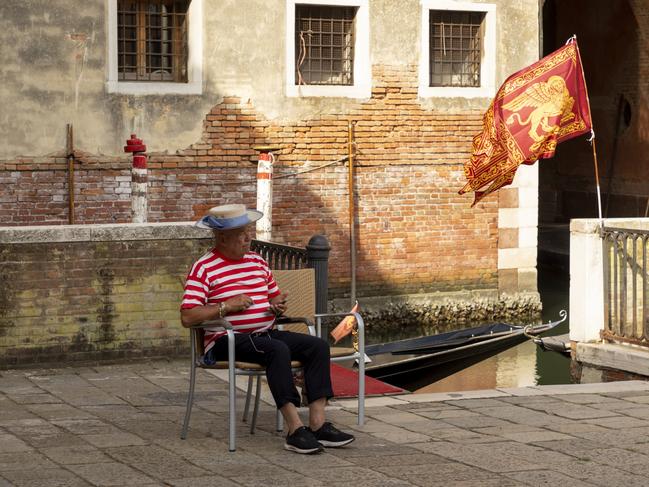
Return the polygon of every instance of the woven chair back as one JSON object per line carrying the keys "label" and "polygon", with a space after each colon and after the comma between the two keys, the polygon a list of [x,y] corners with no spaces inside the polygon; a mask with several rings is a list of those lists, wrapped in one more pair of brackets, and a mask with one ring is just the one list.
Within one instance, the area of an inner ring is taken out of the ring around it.
{"label": "woven chair back", "polygon": [[[286,317],[305,317],[313,322],[315,311],[315,273],[314,269],[299,269],[295,270],[273,270],[273,275],[282,293],[288,293]],[[306,324],[298,323],[284,325],[285,330],[304,333],[309,333]]]}

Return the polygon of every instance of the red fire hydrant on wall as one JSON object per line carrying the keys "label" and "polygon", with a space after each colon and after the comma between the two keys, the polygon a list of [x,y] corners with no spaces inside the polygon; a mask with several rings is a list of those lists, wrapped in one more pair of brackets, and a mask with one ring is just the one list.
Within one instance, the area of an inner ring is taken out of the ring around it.
{"label": "red fire hydrant on wall", "polygon": [[145,223],[147,220],[147,193],[148,181],[146,147],[143,143],[142,139],[138,139],[135,134],[131,134],[131,138],[126,141],[125,152],[133,154],[132,169],[131,191],[132,209],[132,223]]}

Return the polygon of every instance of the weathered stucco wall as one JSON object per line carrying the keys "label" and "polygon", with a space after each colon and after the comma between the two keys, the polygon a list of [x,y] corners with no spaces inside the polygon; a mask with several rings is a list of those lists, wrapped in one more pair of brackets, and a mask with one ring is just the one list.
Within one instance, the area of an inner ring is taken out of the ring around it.
{"label": "weathered stucco wall", "polygon": [[[327,113],[342,114],[354,106],[355,100],[336,98],[288,98],[284,95],[285,51],[285,1],[279,0],[269,2],[258,0],[203,0],[203,95],[123,95],[106,93],[107,65],[107,0],[86,1],[8,0],[0,3],[0,43],[14,49],[5,49],[0,74],[4,80],[0,92],[3,109],[0,120],[0,160],[16,156],[41,156],[65,148],[65,123],[72,123],[75,130],[75,144],[78,149],[97,154],[119,154],[128,135],[135,129],[152,150],[174,152],[200,140],[204,115],[225,96],[237,96],[244,100],[250,99],[266,118],[293,122]],[[403,66],[419,63],[421,4],[416,0],[370,0],[370,55],[372,65]],[[535,60],[538,54],[538,0],[494,0],[497,7],[497,86],[508,75]],[[448,110],[473,108],[484,109],[490,101],[486,99],[431,99],[423,101],[425,106]]]}

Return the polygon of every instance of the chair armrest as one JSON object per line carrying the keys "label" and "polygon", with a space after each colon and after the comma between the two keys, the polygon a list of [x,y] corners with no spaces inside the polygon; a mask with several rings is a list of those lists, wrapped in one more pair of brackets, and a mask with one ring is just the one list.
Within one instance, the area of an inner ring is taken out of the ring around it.
{"label": "chair armrest", "polygon": [[283,330],[283,325],[287,324],[296,323],[304,323],[307,327],[310,335],[314,336],[318,336],[316,332],[315,326],[311,320],[305,317],[294,317],[282,316],[277,318],[275,322],[279,330]]}
{"label": "chair armrest", "polygon": [[281,316],[276,319],[276,322],[278,325],[294,323],[304,323],[308,326],[313,326],[313,321],[305,317],[293,317]]}
{"label": "chair armrest", "polygon": [[205,321],[187,328],[192,329],[202,329],[210,327],[218,327],[222,328],[226,330],[234,328],[231,323],[224,319],[217,319]]}

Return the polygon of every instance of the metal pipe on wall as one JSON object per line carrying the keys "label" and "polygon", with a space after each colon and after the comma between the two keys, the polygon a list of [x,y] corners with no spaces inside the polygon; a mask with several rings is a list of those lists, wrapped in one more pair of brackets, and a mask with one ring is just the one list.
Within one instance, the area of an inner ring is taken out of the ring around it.
{"label": "metal pipe on wall", "polygon": [[353,145],[353,123],[350,119],[348,122],[348,182],[349,204],[349,216],[350,238],[350,257],[351,285],[350,292],[351,306],[354,307],[356,300],[356,255],[355,232],[355,223],[354,216],[355,212],[354,199],[354,186],[353,182],[354,172]]}
{"label": "metal pipe on wall", "polygon": [[73,128],[72,124],[66,124],[67,131],[66,144],[66,155],[68,163],[68,224],[75,224],[74,203],[74,157],[73,134]]}

